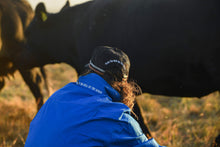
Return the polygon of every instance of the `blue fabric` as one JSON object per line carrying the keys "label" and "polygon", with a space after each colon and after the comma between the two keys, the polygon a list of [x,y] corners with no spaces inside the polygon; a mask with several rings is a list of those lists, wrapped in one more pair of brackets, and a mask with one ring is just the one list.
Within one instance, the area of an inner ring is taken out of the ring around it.
{"label": "blue fabric", "polygon": [[155,140],[148,140],[141,130],[139,125],[130,115],[130,109],[122,103],[118,102],[120,99],[119,93],[115,90],[103,79],[99,75],[91,73],[85,76],[81,76],[77,82],[68,84],[56,92],[50,97],[40,110],[32,121],[30,125],[29,133],[24,147],[86,147],[95,146],[128,147],[132,146],[143,147],[159,147]]}

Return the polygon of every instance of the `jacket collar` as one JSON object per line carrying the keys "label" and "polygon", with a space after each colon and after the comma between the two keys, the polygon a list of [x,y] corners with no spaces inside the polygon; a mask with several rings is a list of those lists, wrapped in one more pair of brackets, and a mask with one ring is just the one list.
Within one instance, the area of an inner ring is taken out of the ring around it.
{"label": "jacket collar", "polygon": [[112,101],[119,102],[121,99],[121,95],[105,81],[102,77],[95,73],[91,73],[89,74],[88,74],[84,76],[80,76],[77,82],[75,83],[77,84],[88,89],[92,90],[92,91],[97,93],[100,94],[108,95],[112,100]]}

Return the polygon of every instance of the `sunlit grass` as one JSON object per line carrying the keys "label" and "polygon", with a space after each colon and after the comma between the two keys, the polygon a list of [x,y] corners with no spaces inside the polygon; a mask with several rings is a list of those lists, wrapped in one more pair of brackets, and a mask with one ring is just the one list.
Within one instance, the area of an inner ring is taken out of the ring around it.
{"label": "sunlit grass", "polygon": [[[176,97],[154,96],[148,94],[144,94],[138,97],[138,99],[141,103],[150,127],[153,136],[160,144],[169,146],[170,147],[205,147],[210,146],[213,140],[220,131],[220,97],[218,91],[200,99],[196,98],[180,98]],[[36,107],[34,98],[28,88],[23,81],[18,72],[15,75],[15,80],[11,79],[6,81],[7,84],[0,94],[0,147],[23,147],[28,133],[29,125],[36,112]],[[45,67],[48,74],[48,78],[50,90],[50,94],[70,82],[76,81],[77,77],[76,73],[71,67],[64,64],[58,64],[54,65],[49,65]],[[45,94],[45,102],[47,99],[49,94]]]}
{"label": "sunlit grass", "polygon": [[183,147],[187,146],[188,147],[195,146],[202,147],[211,146],[211,144],[214,139],[220,131],[220,97],[218,92],[209,95],[200,99],[196,98],[176,98],[160,96],[152,96],[147,94],[141,95],[138,99],[143,102],[141,103],[145,112],[145,114],[149,123],[153,136],[162,144],[168,145],[170,147]]}
{"label": "sunlit grass", "polygon": [[34,116],[36,112],[35,105],[35,101],[33,100],[25,100],[25,101],[18,97],[10,101],[2,99],[0,101],[0,146],[4,147],[8,147],[15,146],[15,147],[24,146],[25,140],[28,133],[29,124]]}

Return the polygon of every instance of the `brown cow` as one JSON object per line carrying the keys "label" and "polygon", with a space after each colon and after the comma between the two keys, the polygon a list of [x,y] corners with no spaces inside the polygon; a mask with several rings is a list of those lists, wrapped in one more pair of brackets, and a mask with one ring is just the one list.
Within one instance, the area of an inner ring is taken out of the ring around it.
{"label": "brown cow", "polygon": [[31,91],[35,97],[38,105],[38,109],[42,106],[43,102],[42,85],[42,78],[46,79],[45,75],[44,70],[41,66],[41,70],[35,69],[21,70],[16,66],[14,61],[16,57],[24,48],[25,41],[25,37],[24,32],[34,16],[34,13],[31,7],[27,1],[23,0],[0,0],[0,35],[1,33],[0,40],[0,91],[4,86],[5,82],[4,78],[7,76],[11,75],[18,69],[27,85],[28,85]]}

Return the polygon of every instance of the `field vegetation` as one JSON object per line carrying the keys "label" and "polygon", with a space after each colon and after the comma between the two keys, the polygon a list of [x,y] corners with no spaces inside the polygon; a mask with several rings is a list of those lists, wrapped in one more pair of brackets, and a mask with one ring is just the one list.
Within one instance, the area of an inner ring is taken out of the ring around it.
{"label": "field vegetation", "polygon": [[[169,97],[152,95],[145,93],[137,98],[141,103],[150,127],[153,136],[160,144],[169,146],[170,147],[209,147],[214,139],[220,131],[220,96],[218,91],[200,99],[196,98],[191,98]],[[0,147],[23,147],[27,136],[30,122],[36,114],[36,107],[34,98],[28,88],[23,81],[20,75],[16,71],[15,75],[15,79],[11,78],[6,81],[6,85],[0,94]],[[69,66],[65,64],[57,64],[53,65],[47,65],[46,68],[48,76],[50,91],[49,95],[45,90],[45,101],[47,100],[48,96],[61,87],[70,82],[76,81],[77,75],[75,71]]]}

